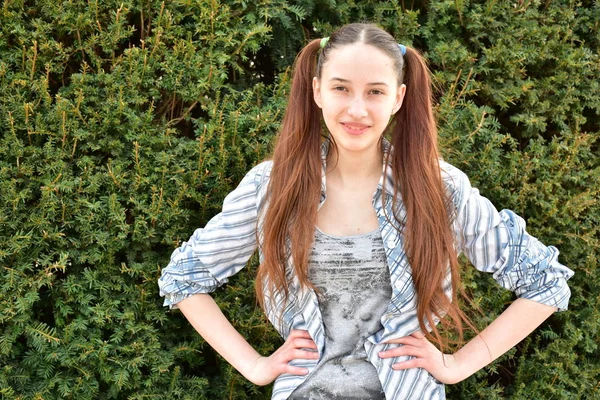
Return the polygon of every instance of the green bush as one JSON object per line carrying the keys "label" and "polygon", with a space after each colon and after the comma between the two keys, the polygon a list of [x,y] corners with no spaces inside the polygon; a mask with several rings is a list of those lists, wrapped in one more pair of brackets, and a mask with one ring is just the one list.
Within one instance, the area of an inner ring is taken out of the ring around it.
{"label": "green bush", "polygon": [[[600,256],[600,56],[600,7],[597,2],[537,1],[499,2],[436,1],[424,3],[303,1],[264,0],[257,4],[238,0],[122,1],[6,1],[0,12],[0,267],[0,394],[7,399],[268,399],[270,387],[254,387],[214,353],[179,314],[163,309],[156,282],[173,249],[219,210],[222,200],[251,166],[268,156],[285,104],[292,58],[308,39],[327,35],[338,25],[359,20],[374,20],[404,43],[421,49],[430,61],[436,82],[441,145],[446,158],[466,172],[485,195],[501,208],[510,208],[527,218],[530,232],[561,250],[561,261],[577,272],[570,284],[573,293],[569,312],[554,315],[535,333],[501,359],[464,382],[447,388],[449,399],[600,399],[600,278],[597,267]],[[265,355],[282,343],[254,302],[253,281],[255,260],[214,296],[237,328]],[[465,284],[475,303],[486,312],[475,320],[482,327],[503,310],[512,297],[465,265]]]}

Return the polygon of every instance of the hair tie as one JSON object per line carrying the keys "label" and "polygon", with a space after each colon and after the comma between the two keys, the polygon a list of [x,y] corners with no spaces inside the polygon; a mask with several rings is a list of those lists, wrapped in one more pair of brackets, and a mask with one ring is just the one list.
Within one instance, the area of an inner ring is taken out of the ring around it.
{"label": "hair tie", "polygon": [[325,37],[321,39],[320,44],[320,48],[322,49],[327,45],[329,38],[330,37]]}
{"label": "hair tie", "polygon": [[406,47],[404,45],[400,44],[398,44],[399,47],[402,55],[404,56],[406,53]]}

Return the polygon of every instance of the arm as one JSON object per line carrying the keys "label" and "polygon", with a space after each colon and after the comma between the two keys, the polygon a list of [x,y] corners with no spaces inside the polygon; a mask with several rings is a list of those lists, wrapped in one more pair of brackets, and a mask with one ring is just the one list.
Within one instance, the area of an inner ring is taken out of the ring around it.
{"label": "arm", "polygon": [[478,335],[453,355],[461,373],[460,380],[465,379],[497,358],[516,345],[527,336],[556,311],[556,308],[526,299],[517,299],[494,321]]}
{"label": "arm", "polygon": [[299,349],[304,348],[317,348],[306,331],[292,331],[283,346],[268,357],[261,357],[232,326],[208,293],[214,291],[242,268],[256,249],[256,230],[259,205],[261,201],[260,188],[266,181],[265,177],[271,164],[263,163],[252,169],[242,180],[236,189],[225,198],[222,212],[212,218],[204,228],[197,229],[190,239],[173,252],[168,266],[163,269],[159,282],[160,294],[165,297],[165,305],[174,308],[179,308],[194,327],[210,345],[248,379],[257,385],[265,385],[271,382],[281,373],[306,374],[306,369],[288,365],[289,361],[296,358],[312,359],[319,354]]}
{"label": "arm", "polygon": [[455,383],[468,377],[491,362],[521,341],[555,311],[566,310],[570,294],[566,281],[573,275],[572,271],[558,262],[558,250],[552,246],[548,247],[526,232],[524,220],[508,209],[498,212],[489,200],[479,194],[477,189],[472,188],[466,174],[444,162],[445,178],[451,198],[456,208],[455,235],[459,246],[476,268],[484,272],[492,273],[499,285],[514,292],[519,298],[489,326],[454,355],[444,355],[419,332],[390,342],[405,345],[381,353],[384,358],[403,355],[418,357],[395,365],[396,369],[423,367],[440,381],[446,383]]}
{"label": "arm", "polygon": [[296,330],[292,331],[286,342],[269,357],[262,357],[237,331],[225,317],[211,296],[207,294],[195,294],[178,303],[178,307],[196,330],[206,341],[210,345],[237,370],[245,377],[256,385],[266,385],[272,382],[279,374],[286,373],[300,375],[304,375],[308,373],[307,369],[288,365],[289,361],[298,358],[313,359],[318,358],[318,353],[307,350],[301,350],[307,348],[316,349],[316,345],[310,337],[307,331]]}
{"label": "arm", "polygon": [[438,380],[444,383],[451,384],[459,382],[467,378],[499,357],[517,344],[535,329],[554,312],[556,308],[525,299],[517,299],[495,320],[479,334],[453,355],[443,354],[419,332],[406,337],[391,341],[389,343],[399,343],[403,346],[380,353],[380,357],[385,358],[400,356],[411,356],[416,357],[407,361],[394,364],[392,368],[398,370],[417,367],[425,369]]}

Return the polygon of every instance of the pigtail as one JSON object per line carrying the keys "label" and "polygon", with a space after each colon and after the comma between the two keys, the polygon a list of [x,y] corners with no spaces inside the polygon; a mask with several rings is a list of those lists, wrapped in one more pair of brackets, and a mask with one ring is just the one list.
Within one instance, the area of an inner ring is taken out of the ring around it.
{"label": "pigtail", "polygon": [[263,309],[265,289],[269,294],[282,292],[287,301],[289,281],[286,277],[286,265],[288,257],[293,256],[295,271],[301,284],[313,287],[308,278],[308,255],[314,236],[321,185],[321,173],[322,167],[320,155],[321,133],[321,113],[314,101],[312,86],[320,44],[320,40],[312,40],[298,55],[295,62],[290,95],[273,156],[273,165],[268,190],[268,206],[265,215],[263,228],[264,236],[261,245],[263,261],[258,270],[256,282],[257,298]]}
{"label": "pigtail", "polygon": [[[403,103],[392,124],[393,166],[394,179],[401,194],[406,213],[403,229],[406,250],[413,272],[413,281],[417,295],[417,315],[421,331],[427,333],[430,339],[435,339],[442,348],[449,343],[455,343],[446,336],[443,340],[435,324],[437,319],[444,328],[455,328],[459,335],[459,343],[463,340],[463,321],[473,328],[471,323],[458,306],[457,295],[461,289],[459,269],[451,226],[451,220],[453,213],[447,193],[441,178],[437,140],[437,130],[432,107],[432,97],[430,73],[425,62],[417,50],[408,47],[404,56],[403,81],[406,86],[406,93]],[[452,292],[451,299],[443,291],[447,283],[448,264],[450,269]],[[399,196],[396,190],[394,200]]]}
{"label": "pigtail", "polygon": [[[459,293],[463,295],[451,223],[455,212],[441,177],[435,120],[433,115],[430,73],[425,62],[417,50],[399,46],[392,36],[374,25],[350,24],[333,33],[320,51],[321,39],[313,40],[300,52],[295,62],[290,96],[273,156],[273,167],[269,183],[260,242],[263,258],[256,278],[256,294],[261,305],[265,308],[265,295],[282,294],[287,304],[291,276],[296,275],[301,286],[293,289],[315,288],[308,278],[308,256],[314,237],[320,195],[322,166],[320,155],[321,134],[321,112],[314,101],[312,82],[335,48],[360,42],[374,46],[389,55],[398,74],[398,81],[406,84],[407,90],[402,106],[389,124],[387,133],[391,138],[392,150],[388,152],[386,163],[391,164],[394,204],[403,205],[407,215],[394,208],[394,214],[387,217],[395,220],[404,240],[405,249],[411,266],[417,304],[417,317],[421,330],[430,339],[437,340],[442,351],[447,344],[463,342],[463,322],[476,331],[475,327],[460,309],[457,300]],[[458,331],[459,341],[450,340],[448,336],[452,330]],[[293,258],[294,271],[285,270],[289,257]],[[438,320],[447,335],[442,338],[436,324]],[[282,312],[286,306],[278,304]],[[451,289],[451,297],[445,293]]]}

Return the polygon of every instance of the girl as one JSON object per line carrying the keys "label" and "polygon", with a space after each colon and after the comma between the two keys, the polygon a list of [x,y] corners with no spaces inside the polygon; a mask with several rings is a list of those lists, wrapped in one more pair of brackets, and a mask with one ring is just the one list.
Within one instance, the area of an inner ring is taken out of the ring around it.
{"label": "girl", "polygon": [[[543,245],[525,231],[524,221],[508,209],[499,212],[471,186],[465,174],[438,158],[428,69],[417,51],[398,44],[389,34],[371,24],[345,25],[329,38],[312,41],[298,54],[289,101],[273,157],[252,169],[224,202],[222,211],[174,252],[158,283],[166,305],[179,308],[204,339],[242,374],[256,385],[274,384],[272,399],[444,399],[444,385],[464,380],[514,346],[556,310],[566,310],[570,294],[566,281],[574,273],[557,261],[558,250]],[[496,320],[454,354],[443,354],[431,341],[445,346],[436,324],[457,330],[462,336],[462,323],[468,321],[456,304],[460,285],[457,254],[463,251],[477,269],[492,273],[500,285],[515,292],[519,298]],[[257,297],[271,321],[286,342],[271,355],[261,356],[232,328],[209,294],[243,267],[258,246],[261,258],[256,284]]]}

